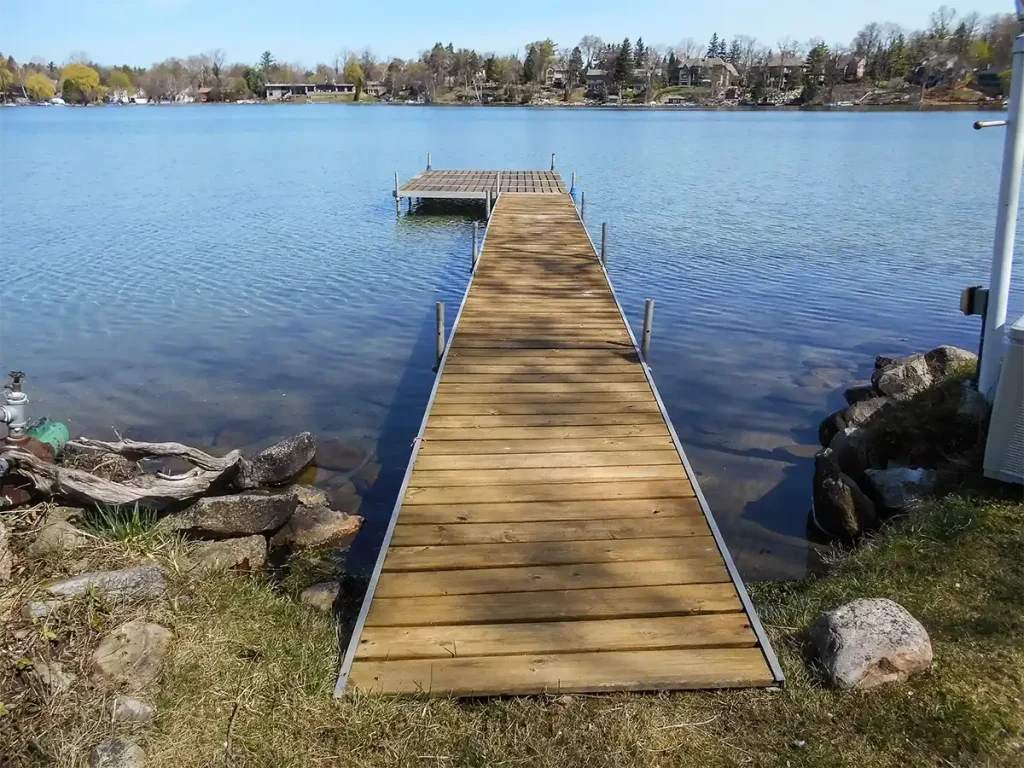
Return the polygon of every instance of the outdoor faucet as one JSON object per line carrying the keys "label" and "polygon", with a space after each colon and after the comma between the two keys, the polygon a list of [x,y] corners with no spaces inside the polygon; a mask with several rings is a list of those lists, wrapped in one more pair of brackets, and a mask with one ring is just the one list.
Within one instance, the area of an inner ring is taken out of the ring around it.
{"label": "outdoor faucet", "polygon": [[21,382],[25,374],[19,371],[13,371],[9,373],[11,384],[5,385],[5,405],[0,406],[0,421],[8,425],[9,433],[7,438],[8,442],[20,442],[27,438],[28,418],[28,398],[21,390]]}

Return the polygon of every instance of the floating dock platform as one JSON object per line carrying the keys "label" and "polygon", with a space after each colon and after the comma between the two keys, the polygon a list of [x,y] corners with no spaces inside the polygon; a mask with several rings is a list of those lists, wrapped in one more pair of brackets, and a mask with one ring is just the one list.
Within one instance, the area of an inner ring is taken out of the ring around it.
{"label": "floating dock platform", "polygon": [[[504,172],[473,275],[442,357],[419,435],[339,677],[336,695],[352,692],[462,696],[743,687],[780,685],[784,677],[701,491],[578,210],[555,172]],[[398,190],[401,195],[467,197],[484,194],[499,172],[431,172],[421,174]],[[513,192],[527,178],[533,190]]]}

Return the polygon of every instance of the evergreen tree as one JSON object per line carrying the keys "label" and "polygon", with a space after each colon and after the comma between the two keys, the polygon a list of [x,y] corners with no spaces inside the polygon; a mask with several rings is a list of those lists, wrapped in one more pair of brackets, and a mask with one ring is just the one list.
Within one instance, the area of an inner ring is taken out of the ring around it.
{"label": "evergreen tree", "polygon": [[260,68],[264,74],[268,73],[270,69],[274,67],[276,61],[269,50],[262,53],[260,60]]}
{"label": "evergreen tree", "polygon": [[525,82],[533,82],[540,76],[539,67],[539,54],[536,45],[530,45],[523,66],[523,74]]}
{"label": "evergreen tree", "polygon": [[679,65],[678,60],[675,54],[674,50],[670,50],[668,57],[666,66],[668,81],[668,85],[674,85],[678,83]]}
{"label": "evergreen tree", "polygon": [[645,63],[645,58],[647,54],[647,50],[644,45],[642,37],[639,37],[634,47],[634,63],[636,67],[642,67]]}
{"label": "evergreen tree", "polygon": [[726,39],[724,37],[719,41],[717,56],[724,59],[728,56],[728,48]]}
{"label": "evergreen tree", "polygon": [[742,50],[738,40],[734,39],[730,45],[726,55],[727,60],[734,65],[738,64],[742,56]]}
{"label": "evergreen tree", "polygon": [[910,53],[903,34],[900,34],[885,53],[884,60],[884,76],[887,78],[900,77],[905,77],[909,72],[911,60],[909,53]]}
{"label": "evergreen tree", "polygon": [[582,78],[584,65],[581,48],[577,46],[573,48],[568,61],[568,82],[567,87],[571,88],[580,84]]}
{"label": "evergreen tree", "polygon": [[718,55],[719,47],[719,39],[716,31],[710,39],[706,55],[707,59]]}
{"label": "evergreen tree", "polygon": [[632,47],[628,37],[623,40],[619,49],[614,72],[614,81],[618,84],[621,94],[621,90],[632,83],[633,73],[633,64]]}
{"label": "evergreen tree", "polygon": [[829,51],[826,45],[822,43],[812,48],[805,61],[804,85],[801,94],[801,101],[811,104],[820,93],[829,59]]}

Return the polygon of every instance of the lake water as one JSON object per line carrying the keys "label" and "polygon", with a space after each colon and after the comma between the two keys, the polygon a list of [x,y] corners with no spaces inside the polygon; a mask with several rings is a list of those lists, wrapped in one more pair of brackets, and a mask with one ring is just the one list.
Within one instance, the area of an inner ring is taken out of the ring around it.
{"label": "lake water", "polygon": [[[970,113],[880,113],[860,114],[232,105],[224,107],[0,109],[0,366],[24,370],[35,413],[67,421],[74,433],[110,437],[112,427],[139,439],[176,440],[220,449],[257,444],[300,430],[375,447],[383,469],[361,508],[368,521],[353,558],[361,569],[372,563],[432,385],[434,301],[446,301],[449,328],[468,279],[473,209],[442,215],[394,215],[392,173],[407,178],[421,170],[429,150],[436,168],[546,168],[553,151],[564,175],[577,171],[592,234],[609,222],[610,272],[632,325],[639,328],[645,297],[656,299],[652,367],[671,416],[742,573],[749,578],[798,577],[814,559],[806,537],[813,458],[818,421],[842,404],[842,388],[867,376],[877,353],[911,353],[946,342],[975,349],[979,323],[958,313],[959,289],[987,282],[1003,136],[1001,130],[972,131]],[[1019,257],[1010,314],[1024,310]]]}

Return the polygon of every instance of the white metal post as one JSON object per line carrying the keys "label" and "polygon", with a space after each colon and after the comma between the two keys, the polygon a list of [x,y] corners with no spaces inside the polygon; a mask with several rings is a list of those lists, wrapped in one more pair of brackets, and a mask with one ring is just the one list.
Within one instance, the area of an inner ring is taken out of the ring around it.
{"label": "white metal post", "polygon": [[1002,166],[987,310],[978,383],[978,390],[991,400],[998,380],[1005,338],[1008,301],[1022,169],[1024,162],[1024,122],[1021,118],[1021,107],[1024,96],[1024,35],[1020,35],[1014,41],[1012,76]]}

